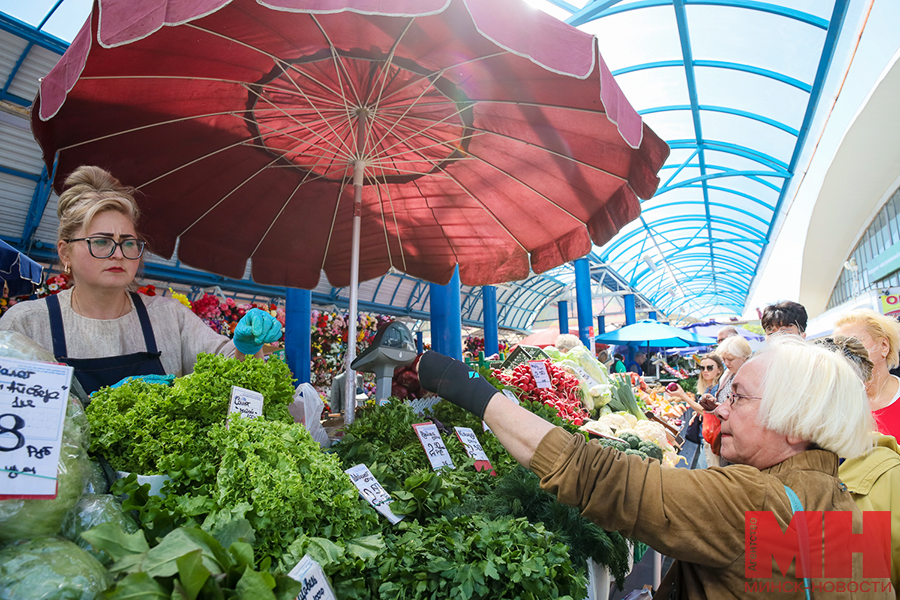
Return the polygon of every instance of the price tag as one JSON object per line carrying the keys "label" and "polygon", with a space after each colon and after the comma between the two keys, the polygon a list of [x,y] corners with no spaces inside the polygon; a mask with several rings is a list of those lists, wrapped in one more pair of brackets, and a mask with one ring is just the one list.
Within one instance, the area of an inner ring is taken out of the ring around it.
{"label": "price tag", "polygon": [[540,389],[547,389],[552,387],[551,379],[547,370],[546,364],[541,361],[529,361],[529,364],[531,371],[536,383],[536,387]]}
{"label": "price tag", "polygon": [[520,405],[520,400],[509,390],[503,390],[502,393],[508,398],[514,402],[515,404]]}
{"label": "price tag", "polygon": [[51,499],[57,496],[57,475],[63,429],[73,368],[63,365],[0,358],[0,470],[0,500],[17,498],[36,499]]}
{"label": "price tag", "polygon": [[464,446],[469,457],[473,458],[477,461],[489,461],[489,460],[475,433],[471,428],[463,427],[454,427],[456,434],[460,441]]}
{"label": "price tag", "polygon": [[593,387],[601,383],[597,381],[581,367],[575,367],[576,374],[579,379],[583,382],[587,383],[588,387]]}
{"label": "price tag", "polygon": [[389,520],[393,524],[398,523],[404,517],[395,515],[389,508],[389,504],[394,501],[391,497],[372,474],[365,464],[359,464],[345,471],[359,491],[361,496],[367,500],[375,509]]}
{"label": "price tag", "polygon": [[289,577],[302,584],[301,592],[297,595],[297,600],[336,600],[336,597],[320,565],[307,554],[303,558],[288,574]]}
{"label": "price tag", "polygon": [[257,392],[236,386],[232,386],[231,402],[229,408],[229,414],[237,413],[243,418],[253,418],[262,416],[263,412],[263,395]]}
{"label": "price tag", "polygon": [[416,432],[432,466],[435,471],[445,467],[454,468],[455,467],[435,423],[426,423],[414,424],[413,427]]}

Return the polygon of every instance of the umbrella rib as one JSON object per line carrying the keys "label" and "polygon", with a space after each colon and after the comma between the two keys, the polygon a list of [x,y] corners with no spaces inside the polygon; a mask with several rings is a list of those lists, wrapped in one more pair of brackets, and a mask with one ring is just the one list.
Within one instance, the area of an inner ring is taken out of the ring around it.
{"label": "umbrella rib", "polygon": [[[413,17],[408,19],[406,24],[393,43],[386,60],[380,63],[381,73],[382,71],[381,85],[371,111],[371,115],[373,119],[378,113],[379,109],[387,83],[390,69],[398,46],[416,19]],[[369,127],[365,134],[365,140],[366,144],[371,141],[373,128]],[[374,149],[379,142],[370,146]]]}
{"label": "umbrella rib", "polygon": [[342,178],[341,184],[338,188],[338,197],[333,214],[332,221],[327,238],[321,266],[320,265],[320,270],[324,270],[326,261],[327,261],[330,244],[333,234],[342,195],[348,179],[347,172],[347,170]]}
{"label": "umbrella rib", "polygon": [[[314,135],[320,138],[334,148],[335,155],[343,156],[349,160],[350,154],[349,150],[343,155],[344,149],[330,141],[320,134],[314,131],[308,126],[304,124],[288,113],[284,109],[280,109],[270,101],[259,94],[259,93],[244,86],[250,92],[254,93],[259,99],[264,101],[271,105],[273,109],[280,110],[283,115],[293,122],[309,131]],[[342,140],[326,118],[318,110],[314,108],[324,124],[328,127],[339,141],[343,141]],[[298,91],[303,92],[298,87]],[[258,124],[258,121],[252,121]]]}
{"label": "umbrella rib", "polygon": [[[276,222],[286,209],[286,208],[302,185],[306,182],[309,177],[314,171],[314,169],[320,166],[322,157],[320,157],[320,161],[316,163],[316,165],[307,171],[304,176],[283,204],[277,215],[271,220],[269,225],[250,255],[251,260],[268,235]],[[313,179],[313,180],[318,179],[318,177]]]}
{"label": "umbrella rib", "polygon": [[[498,219],[494,213],[463,184],[451,173],[446,170],[439,168],[439,165],[429,158],[422,156],[423,160],[432,164],[438,170],[443,172],[446,177],[454,183],[473,200],[497,223],[524,252],[528,253],[529,251],[507,227]],[[418,153],[415,149],[411,151]],[[419,186],[414,181],[414,185]],[[456,255],[455,249],[453,254]]]}
{"label": "umbrella rib", "polygon": [[[383,157],[387,151],[411,140],[415,135],[424,134],[429,130],[446,122],[447,120],[460,114],[472,107],[468,106],[447,115],[439,121],[426,121],[431,124],[423,129],[414,129],[408,126],[407,129],[413,133],[405,138],[400,139],[395,143],[389,146],[382,148],[380,153],[372,156],[373,161]],[[386,137],[391,132],[396,128],[402,127],[401,123],[402,119],[406,117],[406,112],[395,120],[393,124],[378,143],[380,144]],[[471,136],[464,136],[460,138],[456,138],[460,143]],[[458,126],[465,131],[470,128],[463,125]],[[457,151],[459,147],[452,147],[451,151]],[[425,120],[420,117],[419,120]],[[410,117],[414,119],[417,117]]]}
{"label": "umbrella rib", "polygon": [[[518,183],[556,208],[579,223],[584,224],[586,223],[567,210],[552,200],[547,196],[521,180],[506,171],[475,154],[467,153],[471,159],[482,163],[497,171],[511,180]],[[429,137],[426,133],[424,137]]]}
{"label": "umbrella rib", "polygon": [[[344,103],[348,123],[352,123],[353,119],[343,83],[341,80],[341,74],[343,71],[347,78],[347,84],[356,99],[356,106],[362,105],[358,94],[348,73],[344,72],[344,67],[336,48],[328,35],[315,15],[309,15],[322,34],[329,46],[335,67],[335,72],[338,80],[339,96]],[[363,150],[357,147],[357,152],[361,155]]]}
{"label": "umbrella rib", "polygon": [[[390,187],[387,183],[387,176],[382,167],[376,166],[375,168],[381,170],[384,183],[379,182],[377,176],[372,175],[376,185],[380,189],[382,185],[386,191],[387,198],[391,208],[391,213],[395,228],[403,271],[407,272],[407,267],[404,250],[399,227],[396,216],[396,212],[393,206],[393,200],[390,191]],[[389,235],[387,225],[385,222],[384,207],[382,202],[379,202],[379,209],[381,213],[383,228],[385,235],[385,241],[390,262],[393,267],[393,257],[391,252]],[[381,197],[381,192],[378,196]]]}
{"label": "umbrella rib", "polygon": [[226,194],[196,219],[176,237],[181,237],[196,225],[200,221],[213,211],[239,189],[249,182],[252,179],[264,171],[275,162],[281,159],[277,158],[268,164],[264,166],[248,177],[240,184]]}

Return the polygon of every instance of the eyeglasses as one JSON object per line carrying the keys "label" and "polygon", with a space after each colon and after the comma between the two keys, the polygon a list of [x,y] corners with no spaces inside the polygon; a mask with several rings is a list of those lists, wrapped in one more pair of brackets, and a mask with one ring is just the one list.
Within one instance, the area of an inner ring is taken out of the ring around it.
{"label": "eyeglasses", "polygon": [[70,243],[80,241],[84,241],[88,243],[89,252],[94,258],[101,259],[105,259],[111,257],[115,252],[117,247],[121,247],[122,255],[127,259],[136,260],[142,257],[146,241],[134,238],[128,238],[118,242],[111,238],[107,237],[88,237],[84,238],[65,239],[65,241]]}
{"label": "eyeglasses", "polygon": [[796,327],[797,334],[803,331],[796,323],[792,323],[794,324],[779,326],[770,326],[764,330],[766,336],[770,336],[779,333],[794,333],[791,328]]}
{"label": "eyeglasses", "polygon": [[708,371],[712,371],[716,369],[717,365],[700,365],[700,370],[703,371],[703,370]]}
{"label": "eyeglasses", "polygon": [[755,396],[750,396],[732,392],[727,393],[726,400],[730,406],[728,407],[733,407],[738,400],[744,400],[761,399],[761,397]]}

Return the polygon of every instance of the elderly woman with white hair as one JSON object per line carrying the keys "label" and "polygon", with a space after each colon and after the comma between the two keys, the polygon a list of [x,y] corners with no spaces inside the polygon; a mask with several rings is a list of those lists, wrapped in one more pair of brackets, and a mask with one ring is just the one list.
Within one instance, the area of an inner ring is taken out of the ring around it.
{"label": "elderly woman with white hair", "polygon": [[[794,516],[793,494],[806,511],[845,511],[851,515],[855,532],[862,529],[862,515],[838,477],[838,456],[851,458],[870,452],[872,422],[865,391],[855,369],[843,357],[798,338],[784,336],[773,341],[736,373],[728,400],[716,409],[722,428],[721,454],[735,465],[704,470],[664,468],[659,462],[626,454],[570,434],[513,403],[480,378],[469,377],[466,365],[430,351],[419,360],[421,385],[483,418],[513,457],[540,476],[542,488],[557,495],[559,502],[576,507],[597,525],[637,539],[676,560],[657,593],[656,598],[759,598],[758,583],[793,592],[780,597],[803,598],[804,583],[796,577],[793,561],[785,574],[773,568],[771,580],[747,579],[745,571],[745,521],[748,511],[771,511],[783,530]],[[872,586],[848,585],[828,594],[830,598],[894,598],[888,578],[863,577],[861,555],[853,556],[852,580],[872,582]]]}

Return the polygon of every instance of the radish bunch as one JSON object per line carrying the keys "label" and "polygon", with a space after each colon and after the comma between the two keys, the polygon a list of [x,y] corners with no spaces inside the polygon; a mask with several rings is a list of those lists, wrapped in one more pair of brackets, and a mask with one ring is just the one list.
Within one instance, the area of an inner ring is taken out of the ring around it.
{"label": "radish bunch", "polygon": [[579,427],[590,416],[583,406],[579,391],[580,381],[574,376],[545,358],[544,363],[551,379],[552,387],[543,389],[538,388],[530,367],[527,362],[518,365],[509,373],[505,373],[497,369],[493,369],[493,375],[504,384],[520,388],[524,393],[519,399],[544,403],[553,407],[557,410],[560,417],[569,421]]}

